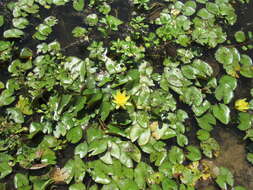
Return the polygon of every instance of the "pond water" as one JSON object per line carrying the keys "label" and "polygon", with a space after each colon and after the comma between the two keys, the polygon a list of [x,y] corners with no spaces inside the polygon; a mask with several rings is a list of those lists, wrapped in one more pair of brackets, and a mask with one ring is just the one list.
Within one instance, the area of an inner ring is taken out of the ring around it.
{"label": "pond water", "polygon": [[[236,184],[243,185],[249,190],[253,190],[253,167],[245,160],[247,148],[253,146],[252,143],[243,141],[243,133],[236,129],[236,125],[232,125],[230,126],[225,126],[219,125],[215,127],[212,133],[215,138],[219,143],[221,147],[220,155],[215,159],[210,160],[206,159],[212,166],[224,166],[230,169],[234,173]],[[44,10],[41,15],[55,15],[59,20],[52,34],[47,41],[51,41],[54,39],[58,40],[63,48],[66,55],[73,55],[82,58],[86,56],[87,52],[84,51],[85,47],[85,43],[79,40],[77,40],[72,36],[71,32],[75,26],[81,24],[85,26],[83,20],[89,11],[84,14],[71,11],[72,9],[71,5],[55,8],[57,9]],[[253,1],[251,0],[249,5],[238,7],[238,21],[236,25],[229,29],[230,36],[236,31],[240,29],[247,31],[253,31]],[[125,0],[115,0],[112,5],[113,11],[112,9],[113,14],[125,22],[129,21],[133,10],[132,11],[131,3]],[[250,97],[249,91],[253,86],[253,80],[242,78],[238,81],[238,86],[235,92],[235,99]],[[32,40],[30,35],[27,35],[26,39],[19,42],[20,47],[28,47],[34,50],[37,44],[34,40]],[[211,182],[207,184],[206,180],[205,183],[198,183],[197,189],[202,190],[206,190],[208,189],[213,190],[220,189]],[[61,153],[63,158],[61,165],[66,162],[71,152],[73,152],[73,146]],[[0,81],[6,82],[9,77],[6,67],[1,68]],[[11,175],[8,190],[12,190],[13,188],[12,177]],[[66,187],[67,186],[58,186],[53,189],[63,190],[68,188]],[[28,33],[33,33],[34,29],[33,27],[27,29]],[[253,52],[248,50],[248,55],[253,58]],[[193,143],[197,140],[193,137],[188,140]],[[94,33],[94,39],[98,39],[101,37]],[[39,22],[35,20],[33,24],[36,26]],[[1,33],[7,28],[1,28],[0,33]],[[120,36],[123,34],[115,34],[115,37]],[[194,125],[195,121],[189,121]],[[184,109],[189,110],[185,106]],[[0,2],[0,5],[4,2]],[[249,151],[253,151],[253,149]]]}

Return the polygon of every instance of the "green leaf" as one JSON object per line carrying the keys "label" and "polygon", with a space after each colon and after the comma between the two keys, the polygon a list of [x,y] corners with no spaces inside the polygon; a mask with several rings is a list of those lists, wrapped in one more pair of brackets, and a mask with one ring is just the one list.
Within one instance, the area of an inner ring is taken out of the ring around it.
{"label": "green leaf", "polygon": [[178,148],[180,147],[174,146],[170,149],[168,156],[169,156],[169,160],[174,164],[182,164],[184,160],[184,155],[182,149]]}
{"label": "green leaf", "polygon": [[0,96],[0,106],[3,106],[8,105],[15,101],[15,96],[11,96],[13,95],[13,91],[8,89],[7,89],[3,91],[2,92]]}
{"label": "green leaf", "polygon": [[120,188],[120,190],[129,190],[129,189],[133,190],[137,190],[139,189],[136,183],[135,182],[135,181],[128,179],[124,180],[119,180],[118,183],[117,183]]}
{"label": "green leaf", "polygon": [[201,92],[201,90],[200,90],[194,86],[192,86],[190,87],[186,88],[182,91],[184,92],[182,96],[181,97],[182,100],[189,105],[191,105],[200,106],[203,100],[203,96]]}
{"label": "green leaf", "polygon": [[215,56],[216,60],[222,64],[227,65],[228,65],[232,64],[233,60],[233,55],[229,48],[223,47],[221,47],[216,51]]}
{"label": "green leaf", "polygon": [[16,123],[24,123],[24,117],[21,111],[17,108],[8,108],[7,111],[8,116],[9,114],[10,119],[14,120]]}
{"label": "green leaf", "polygon": [[88,155],[90,156],[88,157],[100,154],[106,151],[107,147],[108,141],[107,139],[98,139],[100,140],[95,140],[90,143],[89,146],[88,152],[92,152]]}
{"label": "green leaf", "polygon": [[95,140],[95,139],[99,139],[103,137],[103,133],[100,128],[93,126],[92,126],[88,128],[87,131],[87,140],[88,144]]}
{"label": "green leaf", "polygon": [[110,102],[104,101],[103,102],[101,105],[100,110],[101,120],[103,121],[107,120],[106,119],[109,115],[112,108],[112,104]]}
{"label": "green leaf", "polygon": [[135,181],[137,184],[139,189],[145,189],[146,187],[146,177],[148,176],[148,172],[147,167],[148,167],[146,163],[142,162],[140,162],[134,170]]}
{"label": "green leaf", "polygon": [[132,142],[136,141],[139,137],[141,134],[145,129],[144,129],[138,125],[135,125],[131,127],[130,132],[130,138]]}
{"label": "green leaf", "polygon": [[85,176],[86,170],[86,166],[85,164],[80,158],[76,157],[73,159],[71,159],[65,164],[64,169],[69,175],[66,181],[67,184],[69,184],[73,178],[74,177],[75,182],[82,182]]}
{"label": "green leaf", "polygon": [[79,156],[81,159],[85,157],[87,155],[88,151],[88,145],[86,141],[85,142],[78,144],[75,148],[74,154],[76,155],[80,155]]}
{"label": "green leaf", "polygon": [[19,29],[25,29],[26,27],[29,23],[29,21],[25,18],[21,17],[19,18],[15,18],[12,20],[13,24],[13,26]]}
{"label": "green leaf", "polygon": [[233,189],[236,190],[245,190],[247,189],[241,186],[237,186]]}
{"label": "green leaf", "polygon": [[212,13],[208,12],[208,10],[204,8],[203,8],[199,10],[197,14],[197,15],[203,19],[207,19],[206,20],[213,18],[214,16]]}
{"label": "green leaf", "polygon": [[197,161],[201,159],[201,153],[200,151],[197,147],[193,146],[188,146],[185,148],[189,151],[186,156],[189,160],[193,161]]}
{"label": "green leaf", "polygon": [[108,184],[112,181],[111,180],[102,170],[96,169],[92,172],[92,179],[97,183],[104,184]]}
{"label": "green leaf", "polygon": [[201,129],[197,131],[197,137],[200,141],[204,141],[208,139],[209,139],[210,135],[209,131],[202,129]]}
{"label": "green leaf", "polygon": [[232,174],[227,168],[221,167],[219,169],[219,174],[216,179],[216,183],[218,184],[220,188],[225,189],[229,188],[228,187],[227,185],[230,185],[232,187],[234,183],[233,175]]}
{"label": "green leaf", "polygon": [[242,31],[237,31],[234,35],[234,36],[236,40],[236,41],[240,43],[245,41],[246,39],[245,33]]}
{"label": "green leaf", "polygon": [[207,100],[204,100],[200,106],[196,106],[194,105],[193,104],[192,109],[196,116],[200,116],[208,110],[209,110],[209,109],[211,105]]}
{"label": "green leaf", "polygon": [[25,33],[21,30],[17,29],[13,28],[15,29],[10,29],[5,31],[3,35],[4,35],[4,38],[19,38],[23,36],[24,34]]}
{"label": "green leaf", "polygon": [[253,119],[252,115],[248,113],[246,113],[240,112],[239,115],[239,120],[240,122],[238,126],[236,127],[239,129],[244,131],[251,128],[252,127]]}
{"label": "green leaf", "polygon": [[240,70],[240,74],[244,76],[245,77],[249,78],[253,78],[253,66],[252,59],[247,55],[243,54],[242,53],[240,62],[242,65]]}
{"label": "green leaf", "polygon": [[219,7],[216,3],[212,2],[208,2],[206,3],[206,7],[208,11],[208,12],[213,13],[215,15],[217,15],[219,12]]}
{"label": "green leaf", "polygon": [[195,1],[188,1],[184,4],[184,8],[183,11],[184,9],[183,14],[186,16],[190,16],[194,14],[196,10],[197,5],[196,5]]}
{"label": "green leaf", "polygon": [[21,52],[20,53],[20,58],[24,59],[28,59],[32,57],[33,55],[33,53],[31,49],[27,48],[22,48]]}
{"label": "green leaf", "polygon": [[41,176],[30,176],[29,180],[30,178],[30,180],[33,184],[33,190],[46,190],[49,185],[53,183],[53,180],[51,179],[43,179],[43,176],[41,180]]}
{"label": "green leaf", "polygon": [[1,28],[4,24],[4,16],[2,15],[0,15],[0,26]]}
{"label": "green leaf", "polygon": [[230,120],[230,109],[224,104],[217,104],[212,107],[214,116],[218,119],[224,124],[228,124]]}
{"label": "green leaf", "polygon": [[227,104],[230,102],[234,95],[233,91],[234,91],[237,86],[237,81],[236,79],[232,77],[227,75],[223,75],[220,80],[219,82],[219,86],[216,88],[215,92],[215,96],[220,102],[223,98],[224,103]]}
{"label": "green leaf", "polygon": [[84,37],[88,31],[84,28],[82,27],[76,26],[78,27],[75,27],[72,31],[73,36],[76,37]]}
{"label": "green leaf", "polygon": [[69,188],[69,190],[86,190],[86,188],[84,184],[82,183],[75,183],[77,184],[72,184]]}
{"label": "green leaf", "polygon": [[7,160],[7,162],[2,162],[1,160],[0,167],[0,179],[2,179],[11,173],[12,173],[12,168],[9,164]]}
{"label": "green leaf", "polygon": [[23,174],[19,173],[17,173],[14,178],[14,184],[15,188],[19,189],[20,187],[20,190],[22,189],[23,190],[27,190],[31,189],[31,186],[29,186],[29,181],[27,176]]}
{"label": "green leaf", "polygon": [[222,85],[226,84],[230,86],[231,88],[231,89],[235,90],[237,86],[237,80],[233,77],[227,75],[223,75],[220,80],[219,83]]}
{"label": "green leaf", "polygon": [[205,141],[202,141],[200,144],[201,149],[203,150],[204,155],[208,157],[208,158],[212,158],[213,157],[213,153],[216,153],[220,151],[220,147],[216,140],[214,138],[210,138]]}
{"label": "green leaf", "polygon": [[84,0],[74,0],[73,3],[73,8],[77,11],[82,11],[84,8]]}
{"label": "green leaf", "polygon": [[141,146],[142,146],[148,143],[149,140],[151,135],[151,132],[149,128],[145,129],[140,135],[140,136],[138,140],[138,144]]}
{"label": "green leaf", "polygon": [[177,144],[182,147],[183,147],[188,144],[188,139],[185,135],[181,134],[178,134],[177,137]]}
{"label": "green leaf", "polygon": [[19,100],[16,106],[23,114],[28,115],[32,115],[33,113],[33,111],[31,107],[31,104],[28,98],[26,98],[21,95],[20,97],[19,95]]}
{"label": "green leaf", "polygon": [[247,159],[252,165],[253,163],[253,153],[247,153]]}
{"label": "green leaf", "polygon": [[41,163],[44,164],[56,164],[56,156],[55,152],[48,148],[44,150],[43,151],[43,152],[41,156]]}
{"label": "green leaf", "polygon": [[88,15],[85,20],[86,21],[86,25],[87,24],[90,26],[96,26],[98,22],[98,16],[97,15],[93,13],[93,14]]}
{"label": "green leaf", "polygon": [[163,190],[167,189],[174,190],[178,190],[178,186],[176,182],[174,180],[166,178],[166,179],[162,181],[162,186]]}
{"label": "green leaf", "polygon": [[74,144],[80,141],[83,136],[83,131],[81,127],[73,127],[75,128],[71,128],[67,133],[66,137],[68,141]]}

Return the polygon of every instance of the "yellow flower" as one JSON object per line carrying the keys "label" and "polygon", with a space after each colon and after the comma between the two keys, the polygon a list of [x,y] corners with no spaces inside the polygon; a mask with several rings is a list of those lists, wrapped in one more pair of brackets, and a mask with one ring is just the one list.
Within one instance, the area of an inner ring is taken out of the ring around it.
{"label": "yellow flower", "polygon": [[245,112],[249,109],[249,104],[250,103],[246,102],[246,98],[242,99],[238,99],[235,103],[235,108],[240,111]]}
{"label": "yellow flower", "polygon": [[130,97],[131,96],[126,96],[126,92],[124,91],[121,93],[119,90],[118,92],[117,90],[116,95],[113,95],[114,99],[113,101],[116,105],[116,109],[118,109],[120,107],[125,108],[125,105],[129,105],[129,103],[127,102]]}
{"label": "yellow flower", "polygon": [[210,173],[205,173],[201,175],[201,178],[204,180],[208,180],[210,177],[211,179],[211,177]]}

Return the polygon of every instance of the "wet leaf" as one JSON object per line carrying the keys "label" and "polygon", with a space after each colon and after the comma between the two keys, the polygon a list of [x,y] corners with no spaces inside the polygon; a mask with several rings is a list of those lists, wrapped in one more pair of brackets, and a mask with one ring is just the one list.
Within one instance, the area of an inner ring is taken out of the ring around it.
{"label": "wet leaf", "polygon": [[91,156],[92,156],[103,153],[105,150],[106,152],[108,141],[107,139],[98,139],[100,140],[95,140],[90,143],[89,146],[88,152],[92,152],[88,155]]}
{"label": "wet leaf", "polygon": [[25,33],[21,30],[17,29],[8,29],[10,30],[6,30],[3,35],[4,35],[4,38],[19,38],[23,36],[24,34]]}
{"label": "wet leaf", "polygon": [[209,139],[210,135],[209,131],[202,129],[201,129],[197,131],[197,137],[200,141],[204,141],[208,139]]}
{"label": "wet leaf", "polygon": [[79,156],[81,159],[85,157],[87,155],[88,151],[88,145],[86,141],[82,143],[81,143],[76,146],[74,154],[76,155],[80,155]]}
{"label": "wet leaf", "polygon": [[27,176],[23,174],[19,173],[17,173],[14,178],[14,182],[15,188],[24,190],[30,190],[31,188],[31,186],[29,186],[29,181]]}
{"label": "wet leaf", "polygon": [[77,11],[82,11],[84,7],[84,0],[74,0],[73,3],[73,8]]}
{"label": "wet leaf", "polygon": [[2,179],[11,173],[12,173],[12,168],[9,164],[8,162],[1,162],[0,165],[0,179]]}
{"label": "wet leaf", "polygon": [[214,116],[218,119],[224,124],[228,124],[230,120],[230,109],[224,104],[217,104],[212,107]]}
{"label": "wet leaf", "polygon": [[16,123],[23,123],[24,121],[24,117],[21,111],[17,108],[8,108],[7,110],[8,116],[9,114],[10,119],[14,120]]}
{"label": "wet leaf", "polygon": [[177,190],[178,189],[178,185],[177,184],[174,180],[166,178],[166,179],[162,181],[162,188],[165,189]]}
{"label": "wet leaf", "polygon": [[253,163],[253,153],[247,153],[247,159],[252,165]]}
{"label": "wet leaf", "polygon": [[31,107],[31,103],[30,103],[29,99],[22,96],[19,96],[19,100],[16,106],[22,113],[26,115],[29,115],[33,114],[33,111]]}
{"label": "wet leaf", "polygon": [[181,164],[184,160],[184,156],[183,151],[179,148],[175,146],[173,146],[170,150],[168,156],[169,156],[169,160],[173,163],[175,164],[177,163]]}
{"label": "wet leaf", "polygon": [[197,161],[201,159],[201,153],[199,149],[197,147],[193,146],[188,146],[185,148],[189,151],[187,155],[186,156],[189,160],[193,161]]}
{"label": "wet leaf", "polygon": [[30,23],[29,22],[26,18],[21,17],[19,18],[15,18],[12,20],[13,24],[13,26],[19,29],[23,29],[27,27],[26,26]]}
{"label": "wet leaf", "polygon": [[77,184],[72,184],[69,188],[69,190],[86,190],[86,188],[84,184],[82,183],[75,183]]}
{"label": "wet leaf", "polygon": [[181,134],[178,134],[177,137],[177,144],[182,147],[188,144],[188,139],[185,135]]}
{"label": "wet leaf", "polygon": [[190,16],[194,14],[196,10],[196,5],[195,1],[187,1],[184,5],[184,10],[183,8],[184,12],[183,12],[185,16]]}
{"label": "wet leaf", "polygon": [[251,114],[247,113],[240,112],[239,115],[239,120],[240,122],[238,126],[236,127],[239,129],[244,131],[249,129],[250,128],[251,128],[253,120],[253,118]]}
{"label": "wet leaf", "polygon": [[4,24],[4,16],[2,15],[0,15],[0,26],[1,28]]}
{"label": "wet leaf", "polygon": [[145,130],[140,134],[140,136],[138,140],[139,145],[141,146],[147,144],[150,138],[151,134],[151,132],[149,128]]}
{"label": "wet leaf", "polygon": [[234,35],[234,36],[236,40],[236,41],[240,43],[240,42],[244,42],[246,39],[245,33],[242,31],[237,31]]}
{"label": "wet leaf", "polygon": [[222,64],[227,65],[232,64],[233,60],[233,55],[230,50],[230,49],[225,47],[221,47],[216,51],[215,56],[216,60]]}
{"label": "wet leaf", "polygon": [[200,144],[200,146],[205,156],[207,156],[209,158],[214,158],[212,157],[220,151],[220,147],[216,140],[214,138],[210,138],[205,141],[202,141]]}
{"label": "wet leaf", "polygon": [[252,59],[247,55],[243,54],[242,53],[240,62],[242,65],[240,70],[240,74],[244,76],[244,77],[251,78],[253,77],[253,66]]}
{"label": "wet leaf", "polygon": [[74,144],[80,141],[83,136],[83,131],[81,127],[73,127],[75,128],[71,128],[67,133],[66,137],[68,141]]}
{"label": "wet leaf", "polygon": [[75,157],[74,159],[70,159],[65,165],[63,169],[64,169],[64,173],[67,172],[68,176],[67,180],[64,181],[68,184],[69,184],[74,177],[75,182],[82,182],[85,176],[86,170],[86,166],[84,162],[79,158]]}
{"label": "wet leaf", "polygon": [[234,182],[233,176],[231,172],[226,168],[222,167],[220,167],[219,170],[219,175],[217,177],[216,181],[220,188],[225,189],[229,188],[228,187],[228,185],[231,186],[233,186]]}

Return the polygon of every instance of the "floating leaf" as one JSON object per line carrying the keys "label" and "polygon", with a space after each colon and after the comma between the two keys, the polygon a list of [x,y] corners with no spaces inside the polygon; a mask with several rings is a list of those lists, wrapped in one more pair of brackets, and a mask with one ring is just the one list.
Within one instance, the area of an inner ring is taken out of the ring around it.
{"label": "floating leaf", "polygon": [[66,135],[68,141],[75,144],[76,143],[80,141],[83,135],[83,132],[81,127],[73,127],[75,128],[71,128],[67,133],[67,137]]}
{"label": "floating leaf", "polygon": [[224,104],[217,104],[212,107],[214,116],[218,119],[224,124],[228,124],[230,120],[230,109]]}
{"label": "floating leaf", "polygon": [[189,151],[187,155],[186,156],[189,160],[193,161],[197,161],[201,159],[201,153],[199,149],[197,147],[193,146],[188,146],[185,148]]}
{"label": "floating leaf", "polygon": [[247,153],[247,159],[252,165],[253,163],[253,153]]}
{"label": "floating leaf", "polygon": [[250,128],[251,128],[253,122],[253,118],[251,114],[247,113],[244,113],[240,112],[239,115],[239,120],[240,122],[238,126],[236,127],[239,129],[244,131]]}
{"label": "floating leaf", "polygon": [[219,170],[219,175],[217,177],[216,181],[220,188],[225,189],[229,188],[228,187],[227,185],[233,186],[234,182],[233,176],[231,172],[226,168],[222,167],[220,167]]}
{"label": "floating leaf", "polygon": [[87,155],[88,151],[88,145],[86,141],[82,143],[81,143],[76,146],[74,154],[76,155],[80,155],[79,156],[81,159],[85,157]]}
{"label": "floating leaf", "polygon": [[0,15],[0,27],[4,25],[4,16],[2,15]]}
{"label": "floating leaf", "polygon": [[216,51],[215,56],[216,60],[221,63],[225,65],[227,65],[232,64],[233,60],[233,55],[230,50],[230,49],[225,47],[221,47]]}
{"label": "floating leaf", "polygon": [[86,188],[84,184],[82,183],[75,183],[77,184],[72,184],[69,188],[69,190],[86,190]]}
{"label": "floating leaf", "polygon": [[236,41],[240,43],[240,42],[244,42],[246,39],[245,33],[242,31],[237,31],[234,35],[234,36],[236,40]]}
{"label": "floating leaf", "polygon": [[31,188],[31,186],[29,186],[29,181],[27,176],[23,174],[19,173],[17,173],[14,178],[14,184],[15,188],[24,190],[30,190]]}
{"label": "floating leaf", "polygon": [[24,34],[25,33],[21,30],[17,29],[8,29],[10,30],[6,30],[3,35],[4,35],[4,38],[19,38],[23,36]]}
{"label": "floating leaf", "polygon": [[8,107],[7,112],[10,116],[10,119],[14,120],[16,123],[23,123],[24,121],[24,117],[21,111],[17,108],[9,108]]}
{"label": "floating leaf", "polygon": [[78,11],[82,11],[84,8],[84,0],[74,0],[73,3],[73,8]]}

